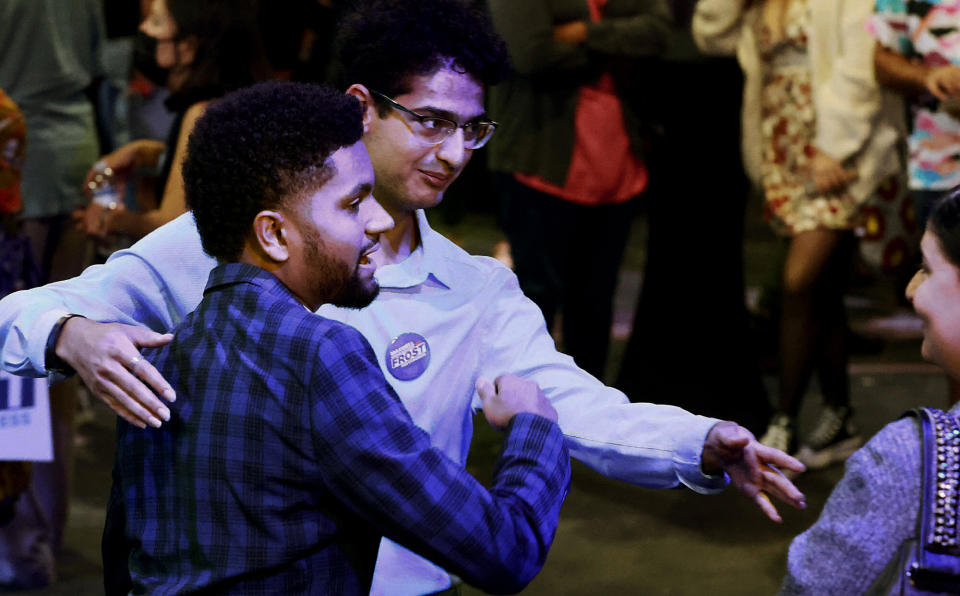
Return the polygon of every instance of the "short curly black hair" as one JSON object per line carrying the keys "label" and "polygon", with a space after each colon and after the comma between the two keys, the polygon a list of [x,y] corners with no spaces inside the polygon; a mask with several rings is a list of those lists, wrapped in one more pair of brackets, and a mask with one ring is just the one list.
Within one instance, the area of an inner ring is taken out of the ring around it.
{"label": "short curly black hair", "polygon": [[265,209],[278,209],[321,187],[329,178],[328,157],[337,150],[358,143],[362,134],[362,108],[356,99],[331,88],[306,83],[266,82],[233,92],[212,103],[190,133],[183,171],[186,199],[196,221],[204,251],[224,263],[238,260],[256,214]]}
{"label": "short curly black hair", "polygon": [[410,92],[410,79],[414,76],[431,74],[451,61],[454,70],[468,74],[486,87],[502,81],[509,72],[510,64],[505,43],[495,30],[487,14],[463,0],[357,0],[354,9],[348,12],[340,22],[335,40],[336,79],[341,88],[358,83],[391,97]]}

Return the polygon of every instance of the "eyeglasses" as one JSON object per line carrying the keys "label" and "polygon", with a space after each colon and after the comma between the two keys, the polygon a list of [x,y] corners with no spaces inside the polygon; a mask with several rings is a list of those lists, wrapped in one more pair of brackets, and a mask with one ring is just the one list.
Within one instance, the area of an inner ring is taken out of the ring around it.
{"label": "eyeglasses", "polygon": [[372,93],[389,103],[391,107],[410,115],[416,122],[410,127],[414,135],[426,145],[439,145],[454,134],[458,128],[463,129],[464,148],[472,150],[481,148],[489,141],[499,123],[492,121],[475,121],[461,124],[448,119],[418,114],[407,108],[384,94],[371,90]]}

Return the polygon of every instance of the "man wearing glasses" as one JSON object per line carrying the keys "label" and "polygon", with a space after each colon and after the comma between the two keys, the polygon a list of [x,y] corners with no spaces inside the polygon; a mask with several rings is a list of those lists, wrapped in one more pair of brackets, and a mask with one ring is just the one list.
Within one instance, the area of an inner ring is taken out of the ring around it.
{"label": "man wearing glasses", "polygon": [[[570,357],[557,352],[539,309],[520,292],[514,273],[491,258],[471,256],[429,227],[424,210],[439,204],[445,191],[476,151],[488,141],[496,126],[484,111],[484,91],[504,77],[507,65],[506,49],[486,17],[456,0],[377,0],[342,22],[336,45],[348,91],[364,105],[364,141],[377,175],[374,194],[396,224],[380,238],[381,250],[373,256],[380,295],[370,306],[357,312],[322,306],[317,313],[356,327],[371,344],[383,370],[416,423],[430,434],[432,443],[457,462],[465,463],[471,439],[473,410],[481,404],[474,388],[477,378],[513,374],[537,382],[556,409],[572,455],[607,476],[655,489],[685,485],[699,492],[717,492],[726,484],[726,475],[772,519],[780,520],[764,491],[792,505],[802,506],[802,494],[764,464],[771,463],[800,471],[803,466],[785,454],[758,444],[749,432],[735,424],[697,416],[675,407],[628,403],[627,397],[579,369]],[[19,374],[44,374],[59,367],[76,369],[91,389],[131,423],[159,425],[167,410],[155,394],[170,398],[168,385],[149,364],[138,359],[138,346],[160,345],[169,338],[158,334],[171,328],[200,302],[203,285],[215,263],[203,254],[192,218],[188,213],[70,282],[11,296],[0,303],[0,329],[2,366]],[[379,554],[372,593],[423,594],[449,589],[453,580],[443,569],[385,540]],[[93,320],[123,323],[102,326]]]}

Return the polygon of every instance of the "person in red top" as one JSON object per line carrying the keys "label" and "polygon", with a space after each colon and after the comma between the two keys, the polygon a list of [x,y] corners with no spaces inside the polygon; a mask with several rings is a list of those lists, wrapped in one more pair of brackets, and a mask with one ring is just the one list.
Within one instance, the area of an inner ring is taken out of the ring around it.
{"label": "person in red top", "polygon": [[524,293],[540,307],[550,327],[558,309],[563,312],[563,346],[581,368],[602,378],[610,336],[613,294],[633,211],[631,200],[647,187],[647,170],[639,153],[640,139],[635,115],[624,97],[625,85],[638,80],[635,59],[658,55],[665,50],[669,34],[670,13],[663,0],[565,0],[561,2],[490,0],[489,4],[495,25],[506,41],[517,72],[509,80],[491,90],[492,112],[512,115],[502,122],[490,147],[490,169],[498,173],[502,210],[502,223],[511,246],[517,276]]}
{"label": "person in red top", "polygon": [[6,220],[6,216],[19,212],[22,206],[22,201],[20,191],[20,182],[22,175],[22,164],[25,152],[26,130],[24,116],[16,104],[0,88],[0,216]]}

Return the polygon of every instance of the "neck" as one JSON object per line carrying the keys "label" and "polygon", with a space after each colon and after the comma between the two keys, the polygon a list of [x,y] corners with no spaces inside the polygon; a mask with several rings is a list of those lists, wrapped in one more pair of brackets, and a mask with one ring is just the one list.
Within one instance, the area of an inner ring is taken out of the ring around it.
{"label": "neck", "polygon": [[408,211],[393,209],[382,203],[384,208],[394,220],[394,227],[380,235],[380,250],[373,255],[374,261],[378,266],[398,263],[406,259],[420,244],[420,235],[415,211]]}
{"label": "neck", "polygon": [[314,304],[305,298],[304,293],[295,285],[296,277],[291,274],[290,267],[285,263],[278,262],[267,257],[263,252],[252,247],[247,242],[237,262],[256,266],[272,274],[289,289],[301,304],[311,311],[315,311],[320,307],[322,303]]}

